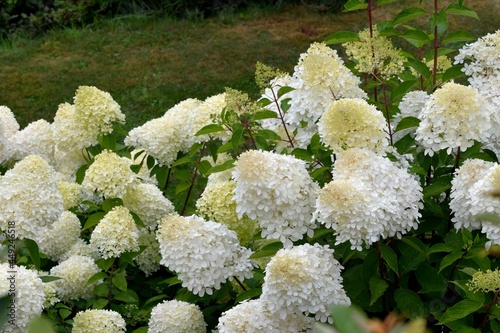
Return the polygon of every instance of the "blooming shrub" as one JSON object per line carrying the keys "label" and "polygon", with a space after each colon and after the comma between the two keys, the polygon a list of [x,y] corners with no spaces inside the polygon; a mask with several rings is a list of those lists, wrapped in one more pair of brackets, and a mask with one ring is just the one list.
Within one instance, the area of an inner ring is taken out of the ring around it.
{"label": "blooming shrub", "polygon": [[[59,332],[310,332],[321,331],[362,332],[361,328],[386,326],[384,332],[410,319],[407,329],[463,332],[500,331],[498,274],[500,237],[500,101],[499,78],[500,30],[476,40],[466,31],[447,32],[446,16],[457,15],[475,19],[475,13],[458,0],[429,12],[418,6],[405,9],[392,20],[373,23],[372,11],[391,0],[349,0],[345,10],[366,9],[370,25],[358,34],[338,31],[301,54],[292,74],[258,63],[255,76],[263,95],[256,100],[232,88],[204,100],[188,99],[172,107],[163,115],[127,132],[122,127],[124,116],[110,94],[85,85],[77,89],[74,102],[61,104],[53,122],[36,121],[21,131],[13,113],[7,106],[0,106],[0,223],[2,246],[0,253],[0,332],[29,332],[29,322],[41,314]],[[428,17],[428,30],[408,26],[413,19]],[[407,42],[405,51],[394,47],[392,43],[399,38]],[[345,60],[329,45],[345,47]],[[355,311],[355,307],[375,319],[368,319]]]}

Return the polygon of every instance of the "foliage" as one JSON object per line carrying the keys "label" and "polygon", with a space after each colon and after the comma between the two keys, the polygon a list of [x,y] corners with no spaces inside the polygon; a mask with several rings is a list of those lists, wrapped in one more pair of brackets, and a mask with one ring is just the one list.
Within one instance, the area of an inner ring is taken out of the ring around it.
{"label": "foliage", "polygon": [[[0,224],[5,235],[3,260],[38,271],[45,284],[54,286],[56,298],[44,307],[42,321],[58,332],[70,331],[76,315],[87,309],[104,309],[117,312],[124,318],[128,332],[147,332],[153,310],[159,303],[173,299],[198,305],[209,330],[216,328],[222,316],[249,300],[273,301],[271,295],[290,308],[285,309],[274,304],[268,308],[284,317],[307,321],[314,316],[324,322],[315,329],[326,332],[333,330],[314,309],[336,303],[331,309],[333,324],[339,332],[388,331],[406,328],[461,332],[499,331],[498,310],[499,293],[496,287],[498,227],[494,224],[499,205],[475,184],[489,186],[498,168],[498,119],[492,117],[468,127],[477,112],[484,116],[492,107],[498,115],[497,92],[471,80],[470,85],[478,89],[476,100],[489,93],[481,107],[452,95],[456,80],[467,81],[462,62],[442,64],[442,56],[455,57],[465,43],[475,41],[467,31],[448,31],[448,17],[455,15],[477,20],[477,15],[459,0],[442,8],[436,2],[430,11],[418,6],[405,8],[391,20],[373,23],[373,11],[394,1],[350,0],[345,4],[345,11],[365,10],[369,23],[365,33],[335,32],[323,44],[315,43],[301,58],[291,76],[259,63],[256,74],[263,96],[256,102],[244,93],[231,89],[203,101],[190,99],[176,105],[164,115],[128,132],[121,127],[119,109],[109,95],[94,89],[79,89],[73,105],[62,103],[54,121],[52,141],[45,145],[36,129],[16,129],[5,107],[2,111],[2,184],[5,206]],[[68,258],[47,248],[51,240],[65,245],[66,239],[41,223],[34,239],[9,236],[29,228],[8,216],[34,217],[48,213],[46,208],[36,211],[40,195],[35,195],[27,207],[15,199],[37,186],[77,217],[81,227],[77,239],[89,246],[74,250],[95,262],[96,270],[83,284],[73,288],[91,288],[91,296],[74,298],[55,273]],[[136,223],[119,232],[108,231],[109,243],[134,238],[137,230],[155,237],[127,249],[113,248],[121,253],[110,257],[96,251],[94,232],[109,224],[115,211],[130,211],[129,220]],[[56,188],[18,175],[29,155],[45,152],[49,157],[45,163],[64,175]],[[217,192],[234,214],[218,206],[214,215],[224,220],[200,223],[198,201],[213,182],[234,182],[229,192]],[[241,263],[236,274],[218,284],[195,286],[201,279],[180,280],[194,272],[217,276],[247,258],[255,264],[250,274]],[[369,118],[375,108],[384,116],[377,128],[362,126],[364,118],[331,106],[341,100]],[[239,244],[237,231],[231,232],[230,222],[258,225],[247,243]],[[471,161],[486,168],[470,174],[471,184],[458,181],[462,167]],[[347,70],[341,58],[324,44],[348,48]],[[76,189],[77,203],[68,204],[61,183]],[[445,111],[456,113],[442,121],[440,107],[447,96],[453,96]],[[474,188],[461,194],[469,197],[461,202],[465,208],[455,205],[461,185]],[[401,39],[406,47],[404,51],[385,46],[391,39]],[[466,211],[487,204],[488,218]],[[338,112],[345,121],[329,123],[324,114]],[[184,262],[166,267],[168,251]],[[311,318],[302,319],[299,309],[311,303]],[[225,262],[221,243],[236,254]],[[423,30],[408,24],[423,18],[428,24]],[[325,135],[340,132],[336,146]],[[20,177],[30,188],[10,188],[9,184],[20,184]],[[423,93],[412,104],[407,99],[414,92]],[[441,100],[436,92],[449,88],[450,93]],[[148,184],[150,190],[134,196],[133,192]],[[328,260],[307,261],[313,256],[328,256]],[[102,156],[113,156],[105,166],[101,164]],[[220,264],[220,274],[207,269]],[[466,115],[457,128],[452,121]],[[488,82],[494,82],[499,73],[497,68]],[[331,83],[324,74],[338,75]],[[2,293],[1,302],[8,303],[11,299]],[[147,270],[140,256],[147,255]],[[295,297],[301,300],[293,313]],[[431,132],[424,124],[434,121]],[[448,139],[451,130],[459,139]],[[476,126],[483,135],[473,136]],[[79,91],[90,91],[88,96],[79,95]],[[335,281],[325,287],[328,277]],[[96,134],[84,142],[88,133]],[[439,133],[443,121],[447,127]]]}

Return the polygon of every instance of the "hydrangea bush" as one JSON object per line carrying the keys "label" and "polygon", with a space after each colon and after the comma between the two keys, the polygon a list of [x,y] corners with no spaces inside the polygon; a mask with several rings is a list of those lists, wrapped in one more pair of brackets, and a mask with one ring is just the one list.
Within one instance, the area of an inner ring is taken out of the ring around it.
{"label": "hydrangea bush", "polygon": [[[1,332],[34,332],[41,325],[49,332],[277,332],[387,332],[391,331],[500,332],[499,243],[500,239],[500,30],[475,40],[467,31],[448,31],[447,17],[459,15],[473,21],[478,16],[460,0],[433,3],[430,10],[417,0],[390,20],[375,23],[372,12],[396,0],[349,0],[344,10],[365,10],[368,26],[361,32],[338,31],[301,54],[292,74],[261,64],[256,64],[256,80],[263,94],[256,100],[232,88],[203,100],[190,98],[167,110],[165,114],[127,132],[122,127],[125,117],[110,94],[88,85],[77,89],[73,104],[61,103],[53,122],[37,121],[21,130],[11,109],[0,105],[0,322]],[[418,27],[423,18],[429,21],[425,28]]]}

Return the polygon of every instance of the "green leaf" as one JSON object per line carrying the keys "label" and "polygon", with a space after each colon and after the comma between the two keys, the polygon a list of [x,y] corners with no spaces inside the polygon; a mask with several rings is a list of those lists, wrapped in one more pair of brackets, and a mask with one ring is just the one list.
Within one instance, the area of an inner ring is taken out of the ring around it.
{"label": "green leaf", "polygon": [[259,136],[260,136],[266,139],[271,140],[281,140],[281,137],[275,132],[271,130],[265,129],[261,129],[254,135]]}
{"label": "green leaf", "polygon": [[466,16],[471,17],[477,20],[479,20],[479,18],[476,12],[465,6],[457,4],[450,4],[445,10],[447,14],[456,15]]}
{"label": "green leaf", "polygon": [[181,182],[176,185],[175,192],[176,195],[183,192],[187,190],[191,187],[191,183],[185,182]]}
{"label": "green leaf", "polygon": [[437,182],[438,183],[435,183],[431,184],[423,189],[424,198],[425,197],[437,196],[451,188],[451,184],[449,184]]}
{"label": "green leaf", "polygon": [[118,292],[114,297],[116,299],[123,302],[128,303],[138,303],[139,301],[139,299],[137,295],[134,291],[129,289],[130,290]]}
{"label": "green leaf", "polygon": [[40,276],[40,280],[41,278],[42,282],[47,283],[58,280],[62,279],[62,278],[55,276]]}
{"label": "green leaf", "polygon": [[102,208],[106,213],[110,211],[115,207],[118,206],[122,206],[124,205],[122,199],[118,198],[107,198],[109,199],[105,199],[102,203]]}
{"label": "green leaf", "polygon": [[139,216],[139,215],[132,211],[129,211],[129,212],[133,218],[136,225],[140,227],[146,228],[146,226],[142,220]]}
{"label": "green leaf", "polygon": [[193,161],[193,160],[192,156],[187,155],[187,156],[182,157],[176,160],[172,165],[172,167],[180,165],[192,163]]}
{"label": "green leaf", "polygon": [[339,333],[365,333],[366,331],[362,325],[366,320],[362,312],[353,306],[348,307],[343,305],[334,305],[330,307],[330,311],[336,328]]}
{"label": "green leaf", "polygon": [[420,61],[413,59],[408,61],[412,68],[413,68],[421,75],[425,78],[427,79],[430,78],[431,74],[431,71],[425,62]]}
{"label": "green leaf", "polygon": [[405,316],[411,319],[414,318],[424,316],[425,307],[423,303],[418,294],[411,290],[406,288],[402,288],[396,290],[394,294],[394,298],[399,309]]}
{"label": "green leaf", "polygon": [[38,244],[33,240],[26,238],[23,241],[29,253],[29,255],[34,265],[37,270],[40,270],[41,265],[39,249]]}
{"label": "green leaf", "polygon": [[284,95],[296,89],[293,88],[288,86],[281,86],[283,87],[279,88],[277,95],[278,99],[282,97]]}
{"label": "green leaf", "polygon": [[483,305],[482,303],[472,300],[465,299],[459,302],[454,305],[448,309],[440,319],[438,325],[442,325],[459,319],[463,318],[472,313],[480,309]]}
{"label": "green leaf", "polygon": [[200,129],[199,131],[195,133],[195,136],[199,136],[201,135],[213,133],[223,131],[225,131],[225,129],[223,126],[216,124],[209,124]]}
{"label": "green leaf", "polygon": [[418,81],[416,80],[409,80],[411,81],[406,81],[402,82],[397,86],[395,87],[391,93],[391,100],[393,101],[398,100],[404,96]]}
{"label": "green leaf", "polygon": [[313,161],[313,157],[311,153],[306,149],[300,148],[295,148],[291,153],[291,155],[295,156],[297,158],[308,162],[312,162]]}
{"label": "green leaf", "polygon": [[330,167],[322,167],[315,170],[311,173],[311,177],[314,179],[315,179],[325,172],[329,171],[330,169]]}
{"label": "green leaf", "polygon": [[259,111],[254,114],[252,118],[254,120],[260,120],[264,119],[277,118],[278,116],[276,112],[269,110],[262,110],[264,111]]}
{"label": "green leaf", "polygon": [[355,42],[360,41],[358,34],[350,31],[339,31],[328,36],[324,41],[325,44],[329,45],[345,43],[350,42]]}
{"label": "green leaf", "polygon": [[121,275],[116,275],[112,277],[112,282],[114,286],[123,291],[126,291],[127,289],[127,282],[125,276]]}
{"label": "green leaf", "polygon": [[380,6],[394,2],[399,1],[397,0],[378,0],[377,3],[378,6]]}
{"label": "green leaf", "polygon": [[426,245],[424,245],[420,239],[413,237],[409,236],[405,236],[400,240],[413,248],[420,253],[420,255],[424,257],[425,258],[427,258],[426,249]]}
{"label": "green leaf", "polygon": [[371,295],[370,306],[374,304],[384,293],[387,288],[388,288],[388,284],[385,280],[381,279],[378,275],[375,275],[370,278],[369,283]]}
{"label": "green leaf", "polygon": [[394,145],[397,149],[398,153],[403,154],[407,152],[413,147],[415,146],[415,140],[411,135],[409,132],[407,135],[397,141]]}
{"label": "green leaf", "polygon": [[418,7],[411,7],[401,11],[401,12],[397,14],[393,20],[393,25],[397,25],[402,23],[419,17],[426,16],[428,15],[427,11],[422,8]]}
{"label": "green leaf", "polygon": [[344,5],[344,9],[343,12],[346,12],[360,10],[366,9],[369,6],[362,0],[350,0]]}
{"label": "green leaf", "polygon": [[76,175],[76,181],[78,184],[82,184],[83,181],[85,176],[86,170],[88,169],[89,165],[85,164],[86,165],[83,165],[77,170]]}
{"label": "green leaf", "polygon": [[91,284],[95,282],[99,282],[97,281],[102,280],[108,277],[107,276],[104,272],[98,272],[93,275],[93,276],[88,279],[87,284]]}
{"label": "green leaf", "polygon": [[111,257],[111,258],[104,259],[102,258],[96,261],[97,266],[101,269],[101,270],[106,271],[113,265],[115,258]]}
{"label": "green leaf", "polygon": [[398,263],[398,259],[396,254],[392,248],[387,245],[383,243],[379,243],[379,249],[383,258],[391,269],[398,275],[399,275]]}
{"label": "green leaf", "polygon": [[461,66],[452,66],[445,71],[442,78],[443,81],[448,81],[462,77],[465,77],[465,73],[462,71],[463,67]]}
{"label": "green leaf", "polygon": [[438,243],[434,245],[429,249],[426,251],[427,256],[434,253],[445,252],[451,252],[455,250],[455,246],[445,243]]}
{"label": "green leaf", "polygon": [[93,303],[92,308],[95,309],[102,309],[108,304],[108,300],[105,298],[101,298],[99,299]]}
{"label": "green leaf", "polygon": [[102,148],[111,150],[115,150],[114,149],[116,145],[116,138],[114,134],[108,134],[104,135],[100,134],[97,139]]}
{"label": "green leaf", "polygon": [[165,294],[161,294],[152,297],[147,300],[144,304],[145,305],[151,304],[162,300],[166,298],[168,296]]}
{"label": "green leaf", "polygon": [[418,127],[420,123],[420,119],[419,119],[415,117],[406,117],[402,119],[401,120],[398,124],[395,130],[395,132],[405,129],[406,129],[414,127]]}
{"label": "green leaf", "polygon": [[462,257],[463,253],[462,251],[455,251],[447,255],[442,259],[438,273],[439,272],[440,272],[445,268],[454,263]]}
{"label": "green leaf", "polygon": [[220,172],[233,168],[235,160],[229,160],[220,165],[217,165],[213,167],[207,172],[207,176],[214,173]]}
{"label": "green leaf", "polygon": [[70,314],[71,316],[72,311],[67,309],[62,308],[64,309],[59,309],[59,315],[60,315],[62,319],[66,319]]}
{"label": "green leaf", "polygon": [[242,136],[243,136],[243,126],[240,125],[240,124],[236,124],[238,125],[233,126],[233,133],[231,138],[230,141],[232,145],[233,150],[236,152],[238,151],[238,148],[240,144]]}
{"label": "green leaf", "polygon": [[422,46],[431,42],[431,40],[428,35],[428,34],[421,30],[406,30],[401,36],[402,38],[406,40],[411,44],[418,48],[422,47]]}
{"label": "green leaf", "polygon": [[256,298],[260,296],[262,293],[262,289],[260,288],[253,288],[255,289],[251,289],[244,291],[237,296],[235,300],[236,303],[238,303],[244,300],[252,298]]}
{"label": "green leaf", "polygon": [[263,247],[252,254],[249,258],[252,259],[267,257],[275,255],[279,250],[283,248],[283,243],[281,242],[274,242]]}
{"label": "green leaf", "polygon": [[102,218],[106,215],[106,212],[104,212],[100,211],[89,216],[86,221],[82,230],[85,230],[90,228],[93,227],[99,223]]}
{"label": "green leaf", "polygon": [[477,218],[488,221],[498,224],[500,224],[500,215],[492,213],[483,213],[476,215]]}
{"label": "green leaf", "polygon": [[455,31],[451,32],[443,39],[441,43],[444,45],[451,43],[458,43],[472,41],[476,40],[468,31],[462,30],[458,30],[460,31]]}

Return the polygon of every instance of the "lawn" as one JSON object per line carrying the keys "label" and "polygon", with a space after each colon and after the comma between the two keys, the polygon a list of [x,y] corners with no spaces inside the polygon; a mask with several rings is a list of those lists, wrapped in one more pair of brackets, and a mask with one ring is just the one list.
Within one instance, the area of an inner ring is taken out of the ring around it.
{"label": "lawn", "polygon": [[[240,13],[231,13],[205,20],[178,20],[137,15],[96,23],[83,29],[68,29],[52,31],[41,37],[34,39],[17,38],[4,44],[0,50],[0,105],[5,105],[12,109],[22,127],[41,118],[51,121],[60,103],[71,102],[77,87],[81,85],[92,85],[110,93],[121,106],[127,117],[127,128],[132,128],[161,115],[175,104],[187,98],[193,97],[202,99],[221,92],[227,87],[243,90],[254,97],[258,96],[258,88],[254,81],[254,71],[257,60],[291,73],[301,53],[305,51],[312,42],[324,40],[331,33],[341,30],[359,31],[367,26],[365,12],[331,13],[321,13],[302,6],[281,8],[252,8]],[[476,37],[500,29],[500,0],[477,0],[464,3],[479,14],[479,22],[464,16],[452,22],[453,28],[460,27],[468,30]],[[377,21],[388,19],[408,4],[419,5],[417,0],[403,0],[381,8],[375,15]],[[431,1],[424,1],[424,7]]]}

